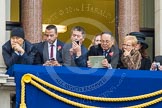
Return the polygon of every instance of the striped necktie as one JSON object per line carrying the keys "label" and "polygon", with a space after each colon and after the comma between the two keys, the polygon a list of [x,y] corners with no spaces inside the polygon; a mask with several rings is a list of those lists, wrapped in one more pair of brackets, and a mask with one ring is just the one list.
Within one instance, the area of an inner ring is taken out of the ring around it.
{"label": "striped necktie", "polygon": [[51,60],[53,57],[53,46],[55,45],[51,44],[50,46],[51,46],[50,58]]}
{"label": "striped necktie", "polygon": [[103,50],[103,56],[105,56],[106,58],[107,52],[106,50],[105,50]]}

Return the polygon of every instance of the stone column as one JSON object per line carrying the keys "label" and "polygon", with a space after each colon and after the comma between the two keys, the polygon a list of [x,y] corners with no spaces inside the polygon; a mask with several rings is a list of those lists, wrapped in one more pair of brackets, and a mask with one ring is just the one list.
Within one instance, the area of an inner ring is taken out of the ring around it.
{"label": "stone column", "polygon": [[139,4],[139,0],[119,0],[119,24],[118,29],[119,41],[119,45],[121,48],[121,44],[123,36],[124,36],[130,32],[137,31],[139,31],[140,27],[139,29],[139,7],[140,9]]}
{"label": "stone column", "polygon": [[6,13],[6,0],[0,0],[0,8],[1,6],[0,13],[0,36],[1,34],[0,39],[0,73],[4,73],[6,71],[5,68],[4,61],[2,55],[2,46],[6,41],[6,19],[5,15],[6,17],[5,11]]}
{"label": "stone column", "polygon": [[162,19],[161,21],[162,15],[162,1],[160,0],[155,0],[155,56],[160,55],[162,55]]}
{"label": "stone column", "polygon": [[21,0],[21,18],[23,27],[25,31],[26,39],[33,43],[38,42],[40,42],[42,39],[42,0]]}

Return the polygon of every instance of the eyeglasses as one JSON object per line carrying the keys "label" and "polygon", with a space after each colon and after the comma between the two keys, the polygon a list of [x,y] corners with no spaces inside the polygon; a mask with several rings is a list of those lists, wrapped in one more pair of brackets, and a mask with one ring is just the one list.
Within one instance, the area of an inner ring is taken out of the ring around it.
{"label": "eyeglasses", "polygon": [[101,43],[107,43],[107,44],[111,42],[110,40],[101,40]]}
{"label": "eyeglasses", "polygon": [[129,47],[133,45],[126,44],[121,44],[124,46],[126,46]]}

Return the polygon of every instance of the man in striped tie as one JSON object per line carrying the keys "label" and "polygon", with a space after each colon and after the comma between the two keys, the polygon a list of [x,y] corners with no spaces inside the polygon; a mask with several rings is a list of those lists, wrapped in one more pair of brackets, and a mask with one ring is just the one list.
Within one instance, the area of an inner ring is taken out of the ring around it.
{"label": "man in striped tie", "polygon": [[36,44],[38,50],[41,56],[41,63],[44,65],[60,66],[61,65],[63,61],[62,60],[62,50],[64,43],[60,41],[57,39],[58,35],[56,26],[54,25],[48,25],[46,28],[44,35],[46,37],[46,41],[38,43],[39,44]]}

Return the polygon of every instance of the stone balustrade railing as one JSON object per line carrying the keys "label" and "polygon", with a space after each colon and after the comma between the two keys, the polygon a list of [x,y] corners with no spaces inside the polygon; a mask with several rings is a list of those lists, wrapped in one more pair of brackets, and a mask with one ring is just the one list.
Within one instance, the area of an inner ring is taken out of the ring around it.
{"label": "stone balustrade railing", "polygon": [[4,74],[0,74],[0,108],[13,108],[12,98],[15,94],[15,86],[14,77],[9,77],[9,76]]}

